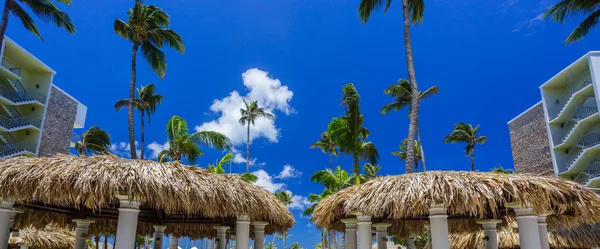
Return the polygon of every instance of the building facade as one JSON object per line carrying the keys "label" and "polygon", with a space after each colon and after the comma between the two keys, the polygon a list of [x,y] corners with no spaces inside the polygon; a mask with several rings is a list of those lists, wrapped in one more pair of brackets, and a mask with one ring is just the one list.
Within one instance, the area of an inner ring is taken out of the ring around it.
{"label": "building facade", "polygon": [[0,64],[0,157],[6,157],[24,154],[39,156],[46,156],[58,153],[68,153],[71,143],[74,128],[84,128],[87,108],[61,89],[54,85],[53,80],[56,72],[32,55],[9,38],[5,36],[0,52],[2,60]]}
{"label": "building facade", "polygon": [[598,112],[600,103],[600,72],[600,52],[593,52],[588,53],[573,63],[540,86],[542,101],[509,122],[515,168],[518,172],[539,173],[550,171],[563,178],[570,179],[593,188],[600,188],[600,116]]}

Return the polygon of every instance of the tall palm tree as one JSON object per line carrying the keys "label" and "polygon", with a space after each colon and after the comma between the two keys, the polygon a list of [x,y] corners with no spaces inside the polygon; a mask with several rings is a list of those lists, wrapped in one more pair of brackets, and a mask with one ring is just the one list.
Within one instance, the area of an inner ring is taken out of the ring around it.
{"label": "tall palm tree", "polygon": [[282,240],[282,248],[285,249],[286,247],[286,242],[287,238],[291,236],[292,235],[290,235],[286,232],[287,233],[279,234],[277,235],[278,239]]}
{"label": "tall palm tree", "polygon": [[264,117],[271,120],[274,120],[274,115],[265,111],[264,108],[258,106],[258,101],[251,101],[249,104],[244,98],[244,107],[240,109],[241,115],[241,119],[240,117],[239,122],[243,125],[247,125],[247,146],[246,156],[247,172],[250,172],[250,142],[250,125],[254,125],[257,118]]}
{"label": "tall palm tree", "polygon": [[[393,111],[398,111],[406,107],[408,108],[409,117],[412,112],[412,92],[411,83],[404,79],[400,79],[397,83],[389,86],[385,89],[384,94],[389,95],[394,98],[393,102],[385,105],[382,107],[381,112],[384,115],[388,114]],[[423,147],[421,142],[419,125],[417,121],[417,141],[413,143],[420,145],[414,149],[419,148],[420,156],[419,158],[415,158],[415,170],[417,167],[418,161],[421,160],[424,168],[426,167]],[[434,86],[424,91],[418,91],[418,100],[419,102],[426,98],[430,98],[438,93],[438,86]],[[415,157],[418,157],[416,152],[414,150]],[[406,158],[402,159],[406,161]]]}
{"label": "tall palm tree", "polygon": [[356,185],[360,185],[360,160],[367,160],[374,165],[380,157],[373,143],[366,141],[369,135],[369,131],[363,125],[363,116],[360,110],[360,97],[354,85],[351,82],[343,87],[343,99],[342,103],[346,108],[346,115],[340,118],[333,118],[328,127],[328,132],[331,136],[333,140],[340,148],[340,152],[351,154],[353,157],[353,170]]}
{"label": "tall palm tree", "polygon": [[328,153],[330,156],[330,164],[329,169],[333,170],[333,156],[338,156],[337,146],[333,140],[332,139],[330,134],[326,131],[326,132],[321,133],[321,139],[311,145],[310,148],[319,148],[324,153]]}
{"label": "tall palm tree", "polygon": [[79,140],[75,143],[74,147],[76,151],[79,155],[83,155],[87,156],[90,154],[109,154],[109,148],[111,144],[110,137],[108,133],[97,126],[92,126],[80,136]]}
{"label": "tall palm tree", "polygon": [[[155,94],[155,84],[150,84],[146,86],[143,86],[137,90],[137,96],[134,100],[133,106],[140,112],[141,116],[141,145],[140,158],[144,160],[145,134],[144,136],[145,126],[145,113],[148,117],[148,123],[152,122],[151,121],[151,114],[155,113],[157,106],[163,101],[163,96],[159,94]],[[129,99],[123,99],[118,101],[115,105],[115,109],[118,111],[125,107],[129,106]]]}
{"label": "tall palm tree", "polygon": [[135,147],[134,122],[133,116],[134,100],[134,93],[136,81],[136,72],[137,68],[136,59],[138,50],[141,46],[143,56],[150,65],[152,69],[160,78],[164,77],[167,65],[166,62],[166,55],[160,49],[164,45],[169,46],[181,53],[185,52],[182,39],[179,34],[168,28],[170,20],[169,15],[161,9],[154,5],[146,5],[142,4],[142,0],[136,0],[133,8],[128,11],[128,21],[126,22],[120,19],[116,19],[114,23],[114,31],[123,38],[133,43],[131,58],[132,75],[131,75],[128,111],[128,125],[131,150],[131,156],[133,159],[137,158]]}
{"label": "tall palm tree", "polygon": [[[21,5],[24,4],[28,6],[33,14],[46,23],[53,23],[58,27],[63,28],[71,34],[75,34],[75,28],[73,23],[69,16],[64,12],[60,11],[50,0],[29,0],[25,1],[21,0],[5,0],[0,27],[0,44],[4,43],[3,42],[9,19],[9,14],[12,13],[17,18],[18,18],[26,29],[41,39],[43,39],[33,19]],[[57,0],[55,1],[70,5],[71,4],[71,0]]]}
{"label": "tall palm tree", "polygon": [[189,134],[188,131],[187,122],[182,118],[178,116],[173,116],[168,122],[166,127],[168,139],[169,149],[159,152],[158,161],[164,161],[169,160],[179,161],[183,158],[187,158],[190,163],[195,163],[199,156],[203,155],[203,151],[198,147],[201,145],[212,147],[218,150],[231,151],[231,142],[228,137],[216,131],[202,131]]}
{"label": "tall palm tree", "polygon": [[[411,96],[418,96],[418,87],[414,65],[412,46],[410,35],[410,26],[422,21],[424,9],[424,0],[401,0],[402,11],[403,15],[403,20],[404,42],[408,74],[411,85]],[[408,156],[406,162],[406,167],[407,173],[411,171],[415,162],[414,147],[415,135],[418,124],[418,110],[419,104],[417,98],[412,98],[411,103],[411,109],[408,136],[408,148],[407,152]],[[391,5],[392,0],[361,0],[358,11],[361,19],[364,24],[369,20],[372,11],[385,5],[384,12],[388,10]]]}
{"label": "tall palm tree", "polygon": [[291,244],[290,245],[289,249],[302,249],[302,248],[299,242],[295,242]]}
{"label": "tall palm tree", "polygon": [[[397,156],[402,160],[405,161],[407,157],[407,139],[404,139],[400,145],[399,146],[399,151],[393,152],[392,151],[392,155]],[[422,159],[422,153],[421,149],[422,147],[419,142],[420,141],[415,141],[414,148],[415,155],[416,159],[414,169],[414,171],[418,171],[418,162],[423,160]],[[423,166],[423,171],[427,171],[424,163]]]}
{"label": "tall palm tree", "polygon": [[467,145],[464,150],[467,157],[471,156],[471,171],[475,171],[475,144],[484,144],[487,140],[487,136],[478,136],[478,132],[480,125],[474,127],[470,124],[463,122],[459,122],[461,123],[456,124],[453,131],[449,135],[444,138],[444,143],[466,143]]}
{"label": "tall palm tree", "polygon": [[566,43],[571,43],[579,41],[588,34],[590,30],[596,26],[600,17],[600,1],[592,0],[594,1],[586,0],[562,0],[552,7],[544,14],[544,18],[546,19],[550,18],[560,23],[565,23],[567,18],[577,15],[585,16],[585,18],[565,40]]}
{"label": "tall palm tree", "polygon": [[349,175],[347,171],[343,170],[339,165],[335,170],[335,171],[328,169],[316,171],[311,177],[309,181],[319,183],[327,189],[331,190],[332,192],[336,192],[348,186],[352,185],[352,180]]}

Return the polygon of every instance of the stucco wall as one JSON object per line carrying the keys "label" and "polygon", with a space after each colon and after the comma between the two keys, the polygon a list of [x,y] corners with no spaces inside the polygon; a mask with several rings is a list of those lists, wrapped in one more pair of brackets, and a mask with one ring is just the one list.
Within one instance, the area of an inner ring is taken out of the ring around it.
{"label": "stucco wall", "polygon": [[48,103],[39,150],[38,156],[49,156],[58,153],[68,153],[69,151],[75,119],[77,114],[77,109],[78,103],[53,86],[52,86]]}
{"label": "stucco wall", "polygon": [[543,104],[540,102],[517,118],[513,120],[508,124],[509,128],[514,165],[516,172],[521,173],[530,173],[546,175],[554,175],[551,154],[546,126],[544,118]]}

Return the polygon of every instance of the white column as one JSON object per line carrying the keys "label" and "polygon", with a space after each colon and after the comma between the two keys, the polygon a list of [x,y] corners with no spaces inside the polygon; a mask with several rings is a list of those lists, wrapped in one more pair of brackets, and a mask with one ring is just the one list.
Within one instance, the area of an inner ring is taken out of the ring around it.
{"label": "white column", "polygon": [[541,244],[539,231],[537,223],[537,215],[535,215],[532,208],[523,207],[518,203],[512,203],[506,206],[511,207],[515,210],[515,217],[517,221],[519,235],[520,245],[520,249],[541,249]]}
{"label": "white column", "polygon": [[375,226],[376,232],[377,249],[387,249],[387,229],[392,225],[389,223],[378,223],[373,225],[374,228]]}
{"label": "white column", "polygon": [[129,200],[128,196],[122,195],[118,195],[117,197],[120,203],[118,220],[116,237],[115,240],[115,246],[119,248],[134,248],[137,228],[139,209],[140,202],[135,200]]}
{"label": "white column", "polygon": [[236,249],[249,249],[250,222],[251,224],[249,217],[245,215],[241,215],[243,216],[238,216],[236,222],[236,233],[235,231],[236,239]]}
{"label": "white column", "polygon": [[217,226],[213,227],[217,230],[217,240],[216,238],[217,249],[225,249],[226,244],[227,240],[226,235],[226,231],[230,228],[227,226]]}
{"label": "white column", "polygon": [[477,223],[482,225],[484,229],[484,236],[487,237],[487,240],[485,249],[498,249],[498,241],[497,228],[497,224],[501,223],[501,221],[492,219],[490,220],[485,220],[477,221]]}
{"label": "white column", "polygon": [[88,236],[89,225],[95,222],[93,220],[81,219],[74,219],[73,222],[76,222],[75,234],[75,238],[74,249],[86,249],[87,247],[86,243]]}
{"label": "white column", "polygon": [[345,237],[346,241],[345,246],[344,248],[349,249],[357,249],[357,219],[343,219],[341,220],[345,225]]}
{"label": "white column", "polygon": [[166,228],[166,226],[164,225],[154,225],[153,227],[155,230],[153,238],[153,249],[163,249],[164,231]]}
{"label": "white column", "polygon": [[358,249],[370,249],[371,247],[372,237],[371,230],[372,232],[371,226],[372,222],[371,221],[371,216],[369,215],[357,215],[357,219],[358,237],[357,236],[358,241],[357,246],[358,244]]}
{"label": "white column", "polygon": [[169,249],[178,249],[178,238],[176,237],[172,234],[170,234],[169,237]]}
{"label": "white column", "polygon": [[264,249],[264,236],[265,232],[264,229],[268,222],[262,221],[256,221],[251,223],[254,227],[254,244],[253,248],[257,248]]}
{"label": "white column", "polygon": [[9,240],[10,232],[12,225],[11,219],[13,218],[15,213],[14,213],[12,208],[14,203],[10,202],[4,202],[4,201],[0,203],[0,249],[7,249]]}
{"label": "white column", "polygon": [[430,221],[431,231],[432,249],[449,249],[450,247],[448,227],[446,208],[442,205],[435,205],[435,204],[430,207],[429,212],[429,217]]}
{"label": "white column", "polygon": [[551,214],[545,214],[541,215],[538,215],[537,221],[540,239],[541,249],[550,249],[548,234],[547,224],[546,217]]}

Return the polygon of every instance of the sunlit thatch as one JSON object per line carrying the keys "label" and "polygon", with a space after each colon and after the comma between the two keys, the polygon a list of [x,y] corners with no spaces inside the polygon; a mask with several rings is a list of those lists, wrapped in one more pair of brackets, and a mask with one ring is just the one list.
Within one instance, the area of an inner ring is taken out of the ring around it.
{"label": "sunlit thatch", "polygon": [[[90,210],[96,214],[105,209],[118,207],[117,194],[127,195],[132,199],[140,200],[144,208],[160,210],[167,215],[199,216],[221,220],[230,220],[240,215],[247,215],[253,220],[268,221],[267,232],[286,231],[294,224],[293,216],[281,202],[265,189],[245,182],[235,175],[220,175],[195,167],[186,166],[179,163],[159,163],[147,160],[132,160],[109,156],[79,157],[63,155],[47,158],[19,157],[0,160],[0,199],[14,201],[27,208],[35,204]],[[16,224],[25,225],[36,223],[40,227],[51,221],[59,223],[69,222],[69,217],[59,214],[44,212],[27,212],[18,218]],[[107,229],[117,223],[109,220],[106,225]],[[139,226],[144,229],[144,223]],[[151,229],[151,223],[146,228]]]}
{"label": "sunlit thatch", "polygon": [[55,225],[49,225],[49,226],[39,229],[31,227],[27,227],[20,230],[18,237],[10,237],[9,243],[9,247],[14,248],[19,247],[24,244],[31,249],[70,249],[74,248],[75,232],[68,228]]}
{"label": "sunlit thatch", "polygon": [[394,176],[382,177],[358,186],[352,186],[322,200],[314,211],[313,220],[318,227],[334,227],[341,218],[347,217],[354,211],[359,211],[365,214],[372,215],[374,220],[397,222],[403,220],[427,220],[428,210],[432,204],[445,204],[451,220],[478,218],[496,218],[510,213],[511,209],[507,207],[507,203],[518,202],[525,206],[532,207],[536,213],[564,214],[573,218],[565,219],[556,218],[564,225],[576,225],[582,222],[595,223],[600,220],[600,198],[590,190],[580,184],[560,178],[519,174],[504,174],[473,172],[436,171],[416,173]]}

